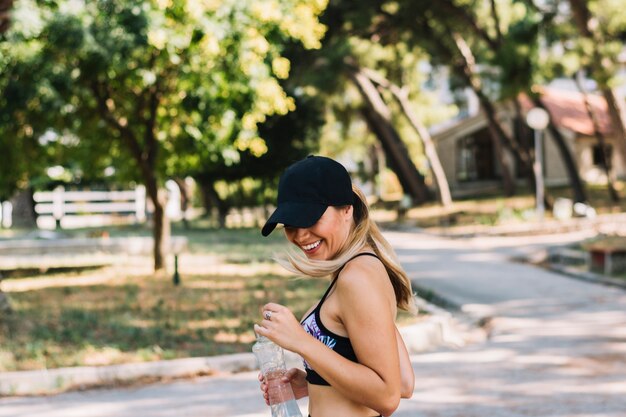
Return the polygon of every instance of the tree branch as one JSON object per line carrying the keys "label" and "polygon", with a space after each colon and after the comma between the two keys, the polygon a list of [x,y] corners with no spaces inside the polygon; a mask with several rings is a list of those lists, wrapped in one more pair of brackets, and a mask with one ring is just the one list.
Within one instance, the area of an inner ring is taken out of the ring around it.
{"label": "tree branch", "polygon": [[495,0],[491,0],[491,8],[492,18],[493,18],[497,36],[498,44],[502,44],[503,37],[502,34],[500,26],[500,21]]}
{"label": "tree branch", "polygon": [[489,46],[493,50],[497,50],[501,46],[498,40],[492,39],[486,31],[478,25],[476,18],[464,7],[455,5],[452,0],[437,0],[436,4],[442,6],[445,11],[465,22],[479,38],[483,39]]}
{"label": "tree branch", "polygon": [[113,115],[107,104],[112,99],[108,93],[101,91],[102,89],[106,90],[106,87],[94,80],[90,85],[91,90],[96,98],[97,108],[100,115],[106,123],[119,132],[122,139],[137,162],[144,175],[149,175],[150,171],[146,164],[146,156],[132,131],[123,123]]}
{"label": "tree branch", "polygon": [[376,72],[368,68],[361,68],[362,73],[373,83],[390,91],[400,106],[405,116],[421,140],[438,188],[441,202],[444,207],[449,207],[452,202],[449,186],[442,166],[441,165],[434,143],[426,127],[418,118],[411,108],[408,97],[409,90],[405,87],[400,87],[385,78]]}

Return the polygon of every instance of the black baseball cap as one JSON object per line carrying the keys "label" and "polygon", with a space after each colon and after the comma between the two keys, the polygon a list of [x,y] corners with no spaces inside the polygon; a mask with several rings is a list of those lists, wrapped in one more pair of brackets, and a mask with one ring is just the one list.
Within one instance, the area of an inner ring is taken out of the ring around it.
{"label": "black baseball cap", "polygon": [[268,236],[279,223],[299,228],[307,228],[314,225],[329,206],[341,206],[352,205],[354,201],[351,180],[347,170],[339,163],[327,157],[311,155],[293,164],[287,168],[280,178],[278,189],[277,207],[262,228],[262,236]]}

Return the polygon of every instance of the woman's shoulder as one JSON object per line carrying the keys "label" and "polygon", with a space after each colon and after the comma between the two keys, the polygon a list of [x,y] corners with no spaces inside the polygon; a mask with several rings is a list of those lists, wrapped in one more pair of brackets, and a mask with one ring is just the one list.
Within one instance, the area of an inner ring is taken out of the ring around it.
{"label": "woman's shoulder", "polygon": [[362,255],[351,259],[344,267],[341,271],[337,280],[337,284],[338,288],[353,289],[352,287],[365,287],[368,289],[374,289],[377,287],[385,287],[391,284],[389,280],[387,272],[384,265],[380,259],[376,256],[366,255]]}
{"label": "woman's shoulder", "polygon": [[369,256],[361,256],[347,263],[337,279],[336,290],[339,301],[343,311],[344,307],[351,311],[360,311],[364,308],[384,308],[389,307],[390,311],[395,310],[396,301],[393,287],[383,263],[379,259]]}

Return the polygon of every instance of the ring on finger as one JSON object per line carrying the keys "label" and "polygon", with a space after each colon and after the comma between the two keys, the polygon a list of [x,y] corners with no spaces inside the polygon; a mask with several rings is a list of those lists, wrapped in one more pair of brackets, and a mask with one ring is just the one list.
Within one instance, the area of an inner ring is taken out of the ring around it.
{"label": "ring on finger", "polygon": [[269,321],[270,319],[271,321],[272,312],[270,311],[266,311],[264,314],[264,318]]}

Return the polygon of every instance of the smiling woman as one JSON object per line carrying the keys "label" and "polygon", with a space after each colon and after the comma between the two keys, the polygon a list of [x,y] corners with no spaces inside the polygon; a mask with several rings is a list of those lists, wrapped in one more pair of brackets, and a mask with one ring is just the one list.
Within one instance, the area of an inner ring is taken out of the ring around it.
{"label": "smiling woman", "polygon": [[[414,376],[407,352],[394,323],[398,307],[412,312],[414,308],[410,281],[400,266],[393,250],[370,217],[365,197],[351,182],[349,175],[342,165],[329,158],[311,156],[290,166],[284,173],[279,183],[277,208],[261,231],[265,237],[279,224],[283,224],[286,238],[297,249],[279,262],[293,273],[315,277],[331,276],[332,280],[321,300],[306,313],[300,323],[286,306],[271,302],[263,306],[262,321],[254,327],[256,332],[286,349],[301,354],[305,370],[293,368],[282,379],[290,383],[297,397],[309,396],[309,412],[312,417],[346,415],[367,417],[392,414],[398,406],[401,397],[410,397],[413,390]],[[260,375],[261,386],[265,399],[269,401],[267,381]]]}

